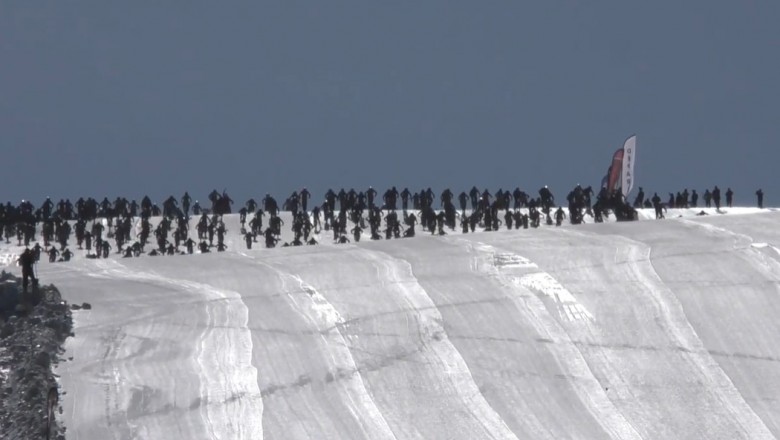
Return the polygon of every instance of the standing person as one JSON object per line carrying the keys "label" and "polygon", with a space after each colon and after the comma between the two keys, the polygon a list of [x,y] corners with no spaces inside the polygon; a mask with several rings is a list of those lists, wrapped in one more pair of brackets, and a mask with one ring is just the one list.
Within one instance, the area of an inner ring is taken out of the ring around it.
{"label": "standing person", "polygon": [[716,210],[720,210],[720,200],[721,202],[720,194],[720,190],[717,185],[716,185],[712,191],[711,193],[713,202],[714,202],[716,209]]}
{"label": "standing person", "polygon": [[377,196],[377,191],[371,186],[369,186],[369,189],[365,192],[367,199],[368,203],[368,207],[371,209],[374,208],[375,200],[376,194]]}
{"label": "standing person", "polygon": [[639,188],[639,192],[636,197],[633,206],[637,208],[641,208],[643,206],[644,202],[645,194],[642,187],[640,186]]}
{"label": "standing person", "polygon": [[656,219],[662,219],[664,218],[663,211],[663,207],[661,203],[661,198],[656,194],[658,193],[654,193],[654,195],[651,200],[655,211]]}
{"label": "standing person", "polygon": [[757,200],[759,209],[760,208],[763,208],[763,198],[764,194],[761,188],[756,191]]}
{"label": "standing person", "polygon": [[310,198],[311,194],[310,193],[307,189],[308,188],[304,187],[299,194],[301,203],[301,207],[304,212],[307,212],[308,202]]}
{"label": "standing person", "polygon": [[725,194],[726,196],[726,203],[729,208],[733,207],[732,206],[733,196],[733,192],[731,188],[729,187],[726,192]]}
{"label": "standing person", "polygon": [[404,189],[400,194],[402,201],[402,208],[405,212],[406,211],[408,207],[408,202],[411,195],[411,194],[408,188],[404,188]]}
{"label": "standing person", "polygon": [[23,289],[26,293],[28,284],[28,280],[31,280],[34,288],[38,285],[38,281],[35,276],[34,271],[35,257],[32,251],[27,247],[19,257],[19,263],[22,268],[23,282]]}
{"label": "standing person", "polygon": [[185,192],[181,199],[182,209],[184,213],[185,217],[189,215],[189,210],[191,201],[191,197],[186,190]]}

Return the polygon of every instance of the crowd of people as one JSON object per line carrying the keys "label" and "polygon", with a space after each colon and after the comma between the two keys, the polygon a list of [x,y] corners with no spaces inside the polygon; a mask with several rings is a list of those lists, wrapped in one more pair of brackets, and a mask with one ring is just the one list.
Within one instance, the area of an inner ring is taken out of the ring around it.
{"label": "crowd of people", "polygon": [[[639,186],[639,191],[632,205],[636,208],[654,208],[656,219],[660,219],[665,218],[664,213],[669,208],[687,209],[700,207],[699,202],[699,195],[695,189],[689,192],[687,188],[676,193],[670,193],[666,203],[662,203],[662,198],[656,193],[650,198],[645,198],[645,194],[643,188]],[[702,207],[710,208],[714,206],[717,210],[721,209],[723,199],[720,188],[716,185],[712,190],[706,188],[701,197],[703,202]],[[723,194],[725,197],[725,206],[729,208],[733,207],[733,201],[734,193],[730,186]],[[759,188],[755,193],[757,200],[757,206],[763,209],[763,191]]]}
{"label": "crowd of people", "polygon": [[[280,204],[268,193],[258,202],[251,198],[237,210],[242,238],[248,250],[261,239],[265,247],[316,245],[325,230],[335,243],[359,242],[365,235],[372,240],[414,237],[418,229],[433,235],[444,235],[451,231],[469,232],[536,228],[543,224],[561,226],[565,220],[572,224],[581,224],[587,216],[597,223],[612,215],[619,221],[637,220],[637,208],[655,208],[656,218],[663,218],[667,208],[697,208],[700,195],[694,190],[671,193],[665,204],[657,193],[647,199],[641,186],[633,204],[627,203],[619,192],[610,194],[603,187],[595,197],[592,188],[578,185],[567,193],[564,205],[558,204],[550,188],[543,186],[534,198],[520,189],[491,192],[473,187],[456,195],[448,188],[437,195],[429,188],[414,192],[393,187],[380,194],[373,186],[364,191],[327,190],[322,203],[309,208],[312,194],[305,188],[294,192]],[[214,190],[208,195],[209,207],[204,208],[186,192],[180,199],[171,196],[164,200],[161,208],[145,195],[140,203],[120,197],[112,201],[105,198],[100,202],[92,198],[54,202],[48,198],[37,208],[27,199],[15,206],[9,202],[0,206],[0,229],[7,244],[15,240],[26,249],[19,258],[25,290],[29,280],[36,284],[34,265],[45,253],[50,262],[67,262],[75,255],[68,247],[74,235],[77,248],[86,251],[86,258],[109,258],[112,251],[124,258],[134,258],[145,254],[151,256],[201,253],[226,251],[225,237],[228,232],[222,216],[232,213],[234,202],[227,193]],[[721,208],[721,190],[717,186],[702,193],[703,206]],[[293,240],[283,243],[281,210],[290,212]],[[733,191],[729,188],[725,193],[725,206],[732,207]],[[763,207],[763,191],[756,191],[759,207]]]}

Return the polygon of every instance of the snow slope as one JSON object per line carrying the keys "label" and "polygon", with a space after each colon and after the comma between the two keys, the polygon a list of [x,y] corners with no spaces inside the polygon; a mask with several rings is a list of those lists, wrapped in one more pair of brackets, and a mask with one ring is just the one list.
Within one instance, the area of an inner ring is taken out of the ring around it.
{"label": "snow slope", "polygon": [[237,216],[228,216],[228,252],[195,255],[96,260],[78,257],[70,263],[40,263],[38,272],[44,283],[54,283],[71,303],[91,302],[93,310],[74,311],[75,337],[69,340],[66,355],[74,360],[60,365],[65,423],[70,439],[476,439],[657,438],[760,439],[780,436],[780,213],[736,208],[723,215],[693,216],[697,211],[669,211],[666,220],[581,225],[434,237],[418,232],[418,238],[353,244],[246,250],[238,231]]}

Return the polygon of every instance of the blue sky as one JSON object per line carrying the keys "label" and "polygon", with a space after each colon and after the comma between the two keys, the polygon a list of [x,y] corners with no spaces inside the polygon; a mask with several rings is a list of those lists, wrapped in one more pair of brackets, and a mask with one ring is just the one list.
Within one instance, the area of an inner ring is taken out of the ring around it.
{"label": "blue sky", "polygon": [[186,190],[201,200],[212,188],[225,189],[238,200],[271,192],[280,198],[305,185],[319,195],[329,188],[408,186],[412,189],[522,188],[533,192],[547,183],[560,198],[576,183],[598,185],[613,153],[631,133],[638,133],[636,184],[663,195],[683,188],[732,187],[740,203],[754,204],[753,191],[763,186],[769,205],[780,191],[780,180],[774,177],[780,116],[780,1],[705,1],[586,1],[262,2],[132,2],[2,2],[0,11],[0,158],[4,163],[0,186],[0,200],[120,196],[129,198],[179,196]]}

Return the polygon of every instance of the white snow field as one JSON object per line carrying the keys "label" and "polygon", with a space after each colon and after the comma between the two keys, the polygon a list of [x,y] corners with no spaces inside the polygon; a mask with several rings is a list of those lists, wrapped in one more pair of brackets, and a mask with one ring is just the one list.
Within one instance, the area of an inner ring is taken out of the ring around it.
{"label": "white snow field", "polygon": [[[736,207],[721,215],[695,216],[696,211],[668,211],[667,219],[465,234],[453,231],[441,238],[418,230],[418,238],[333,245],[323,231],[321,246],[247,250],[240,235],[237,215],[226,216],[228,250],[224,253],[90,260],[79,254],[71,263],[39,263],[41,282],[55,284],[71,303],[91,302],[92,310],[74,311],[75,337],[68,340],[66,356],[74,359],[60,364],[64,424],[70,440],[143,439],[712,439],[766,439],[780,437],[780,212]],[[5,253],[19,250],[3,243]]]}

